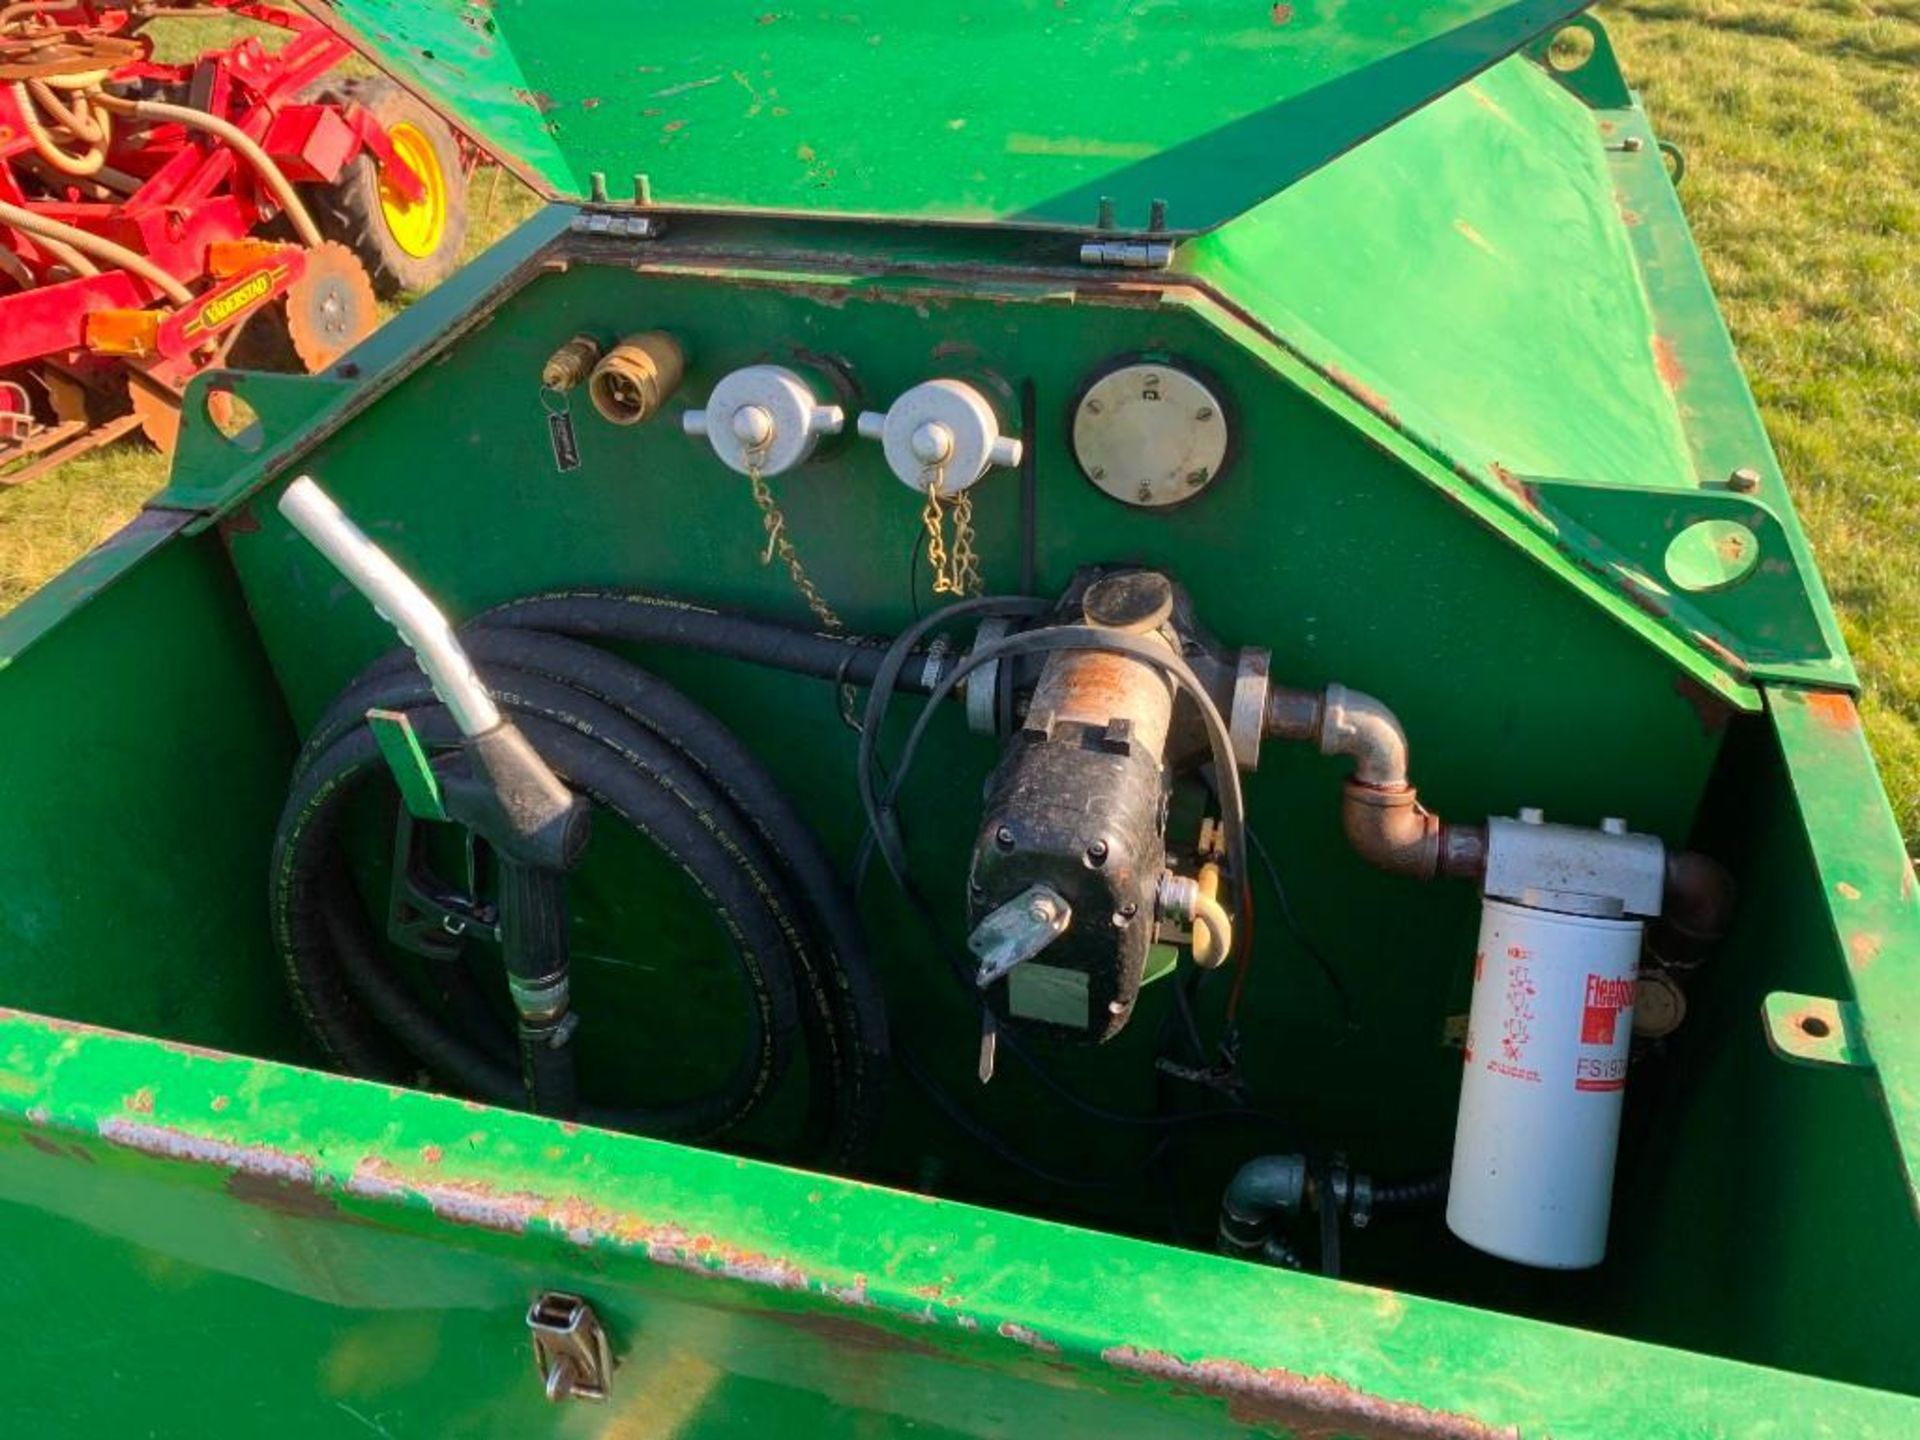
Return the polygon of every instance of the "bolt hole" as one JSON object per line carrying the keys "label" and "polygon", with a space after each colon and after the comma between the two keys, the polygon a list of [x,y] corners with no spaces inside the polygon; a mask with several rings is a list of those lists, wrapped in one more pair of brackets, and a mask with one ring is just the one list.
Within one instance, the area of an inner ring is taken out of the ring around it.
{"label": "bolt hole", "polygon": [[1799,1026],[1803,1033],[1814,1039],[1826,1039],[1832,1034],[1832,1028],[1828,1021],[1820,1016],[1808,1015],[1800,1019]]}
{"label": "bolt hole", "polygon": [[1582,25],[1573,25],[1565,28],[1555,36],[1548,49],[1548,60],[1553,69],[1562,74],[1572,74],[1584,69],[1596,53],[1597,42],[1591,30]]}
{"label": "bolt hole", "polygon": [[225,440],[248,453],[257,452],[263,444],[264,433],[258,414],[249,402],[229,388],[213,385],[205,393],[205,410],[208,421]]}

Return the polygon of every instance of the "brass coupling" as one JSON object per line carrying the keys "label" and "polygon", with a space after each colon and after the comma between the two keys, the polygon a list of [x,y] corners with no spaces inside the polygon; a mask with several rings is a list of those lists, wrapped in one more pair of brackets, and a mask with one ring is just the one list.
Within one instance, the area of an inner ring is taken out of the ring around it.
{"label": "brass coupling", "polygon": [[542,389],[563,394],[570,392],[587,380],[604,351],[598,341],[586,335],[576,335],[548,358],[541,372],[540,382]]}
{"label": "brass coupling", "polygon": [[627,336],[592,368],[588,381],[589,395],[597,412],[610,423],[627,426],[650,420],[679,388],[684,374],[684,352],[673,338],[658,331]]}

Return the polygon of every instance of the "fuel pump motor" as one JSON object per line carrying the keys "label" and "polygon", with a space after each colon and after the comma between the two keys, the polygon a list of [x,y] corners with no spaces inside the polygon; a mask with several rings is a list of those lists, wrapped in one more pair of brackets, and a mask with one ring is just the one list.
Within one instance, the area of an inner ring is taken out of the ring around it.
{"label": "fuel pump motor", "polygon": [[[969,879],[970,912],[987,1003],[997,1017],[1092,1043],[1108,1040],[1127,1024],[1139,995],[1156,929],[1158,894],[1167,859],[1165,835],[1172,778],[1167,759],[1176,695],[1168,674],[1143,659],[1088,649],[1055,652],[1046,662],[1020,728],[991,779]],[[1085,590],[1080,617],[1092,630],[1146,638],[1177,656],[1173,585],[1161,574],[1139,571],[1105,576]],[[1040,927],[1031,940],[1058,923],[1049,911],[1063,905],[1072,917],[1027,957],[1010,963],[991,952],[1015,913],[1039,913]]]}

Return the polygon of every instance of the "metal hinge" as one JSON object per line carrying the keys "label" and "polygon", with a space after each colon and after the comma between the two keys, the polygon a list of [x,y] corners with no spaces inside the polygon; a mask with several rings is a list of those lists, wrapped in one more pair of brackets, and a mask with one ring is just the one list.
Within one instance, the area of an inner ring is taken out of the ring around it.
{"label": "metal hinge", "polygon": [[652,240],[659,238],[665,231],[664,223],[658,218],[646,215],[600,211],[583,211],[571,219],[569,227],[571,233],[597,238]]}
{"label": "metal hinge", "polygon": [[1107,268],[1148,269],[1166,269],[1174,262],[1175,242],[1164,240],[1130,241],[1126,240],[1087,241],[1081,245],[1080,261],[1083,265]]}
{"label": "metal hinge", "polygon": [[527,1314],[527,1323],[532,1335],[534,1356],[548,1402],[557,1403],[568,1398],[596,1402],[608,1399],[613,1364],[608,1339],[589,1303],[579,1296],[549,1291],[536,1298]]}

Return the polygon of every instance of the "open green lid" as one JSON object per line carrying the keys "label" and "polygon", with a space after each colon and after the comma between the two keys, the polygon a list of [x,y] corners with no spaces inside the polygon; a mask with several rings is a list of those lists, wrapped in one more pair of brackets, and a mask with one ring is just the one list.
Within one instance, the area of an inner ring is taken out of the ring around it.
{"label": "open green lid", "polygon": [[598,173],[615,199],[630,198],[641,174],[655,208],[1094,229],[1105,197],[1120,232],[1146,231],[1153,202],[1164,201],[1172,234],[1205,231],[1243,212],[1586,8],[1569,0],[1297,0],[805,0],[308,0],[376,60],[551,197],[587,199]]}

